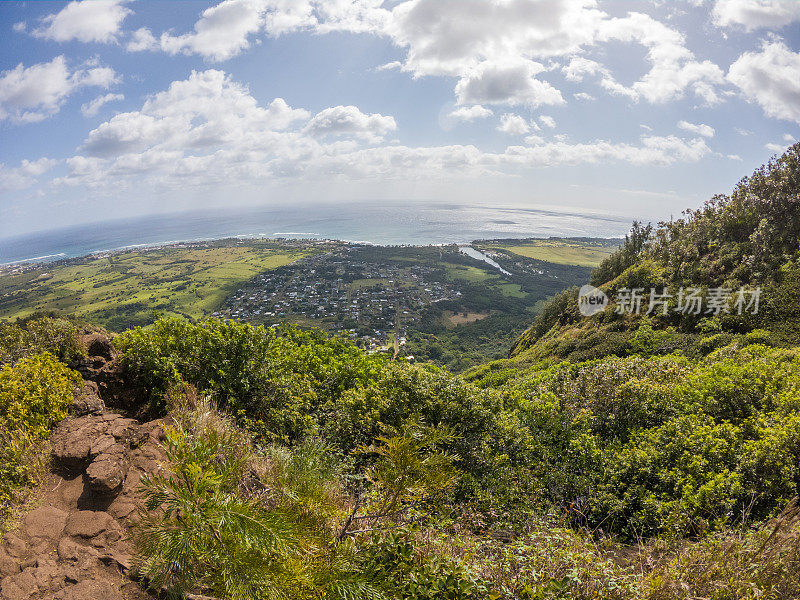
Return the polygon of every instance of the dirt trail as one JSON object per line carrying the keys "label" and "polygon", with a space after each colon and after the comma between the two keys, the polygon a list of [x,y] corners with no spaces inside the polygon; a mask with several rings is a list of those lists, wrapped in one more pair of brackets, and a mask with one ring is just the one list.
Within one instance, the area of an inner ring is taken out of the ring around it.
{"label": "dirt trail", "polygon": [[152,597],[129,577],[132,550],[128,528],[136,519],[141,500],[137,491],[142,474],[155,472],[164,458],[160,442],[163,437],[162,423],[158,421],[143,423],[108,410],[104,401],[114,406],[123,406],[126,399],[120,395],[119,367],[112,345],[105,336],[95,334],[84,336],[90,354],[77,367],[87,381],[77,393],[68,416],[52,434],[52,470],[42,483],[37,507],[25,515],[18,528],[0,537],[0,600],[138,600]]}

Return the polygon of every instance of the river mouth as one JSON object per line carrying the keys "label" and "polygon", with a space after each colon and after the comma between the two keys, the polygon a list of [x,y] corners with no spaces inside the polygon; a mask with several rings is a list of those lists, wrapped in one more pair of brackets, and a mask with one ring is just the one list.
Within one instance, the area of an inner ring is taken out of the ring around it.
{"label": "river mouth", "polygon": [[459,250],[463,253],[475,259],[483,261],[506,275],[511,275],[513,274],[504,269],[495,261],[471,246],[460,246]]}

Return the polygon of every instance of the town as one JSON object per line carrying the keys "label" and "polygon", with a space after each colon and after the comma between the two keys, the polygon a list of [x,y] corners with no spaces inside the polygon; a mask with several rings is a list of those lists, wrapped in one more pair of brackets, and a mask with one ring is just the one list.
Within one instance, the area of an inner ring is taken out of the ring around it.
{"label": "town", "polygon": [[341,246],[332,252],[303,259],[258,276],[232,294],[213,316],[250,322],[271,323],[290,321],[303,325],[314,325],[352,338],[361,346],[372,352],[382,351],[398,354],[405,344],[408,327],[419,322],[421,309],[439,302],[459,299],[462,295],[457,282],[441,281],[441,268],[420,263],[400,263],[390,260],[383,261],[365,260],[360,256],[363,247],[354,244]]}

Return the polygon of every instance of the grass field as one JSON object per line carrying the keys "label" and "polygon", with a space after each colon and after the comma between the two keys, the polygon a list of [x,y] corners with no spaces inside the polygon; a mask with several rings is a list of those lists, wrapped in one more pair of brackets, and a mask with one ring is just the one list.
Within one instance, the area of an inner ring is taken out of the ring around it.
{"label": "grass field", "polygon": [[484,269],[472,266],[458,265],[454,265],[450,263],[444,263],[447,270],[447,274],[450,279],[461,279],[473,283],[480,282],[484,282],[493,277]]}
{"label": "grass field", "polygon": [[601,261],[615,251],[620,242],[613,240],[583,240],[561,239],[532,239],[528,240],[491,242],[477,245],[480,249],[497,250],[504,250],[521,256],[559,264],[595,267],[599,265]]}
{"label": "grass field", "polygon": [[363,279],[358,279],[348,284],[349,289],[354,290],[358,290],[373,287],[377,285],[388,286],[390,280],[382,278],[365,278]]}
{"label": "grass field", "polygon": [[443,318],[446,325],[450,327],[454,327],[459,325],[471,323],[487,318],[490,314],[489,312],[460,312],[456,313],[452,311],[447,310],[443,312]]}
{"label": "grass field", "polygon": [[53,310],[83,318],[116,329],[151,320],[154,312],[199,318],[211,314],[231,291],[257,274],[289,263],[305,254],[302,250],[263,248],[253,245],[198,248],[171,248],[118,254],[99,258],[87,258],[71,264],[43,268],[21,274],[0,277],[0,318],[24,317],[34,312]]}
{"label": "grass field", "polygon": [[497,285],[497,286],[502,294],[507,297],[524,298],[528,296],[526,292],[522,290],[520,285],[516,283],[502,283]]}

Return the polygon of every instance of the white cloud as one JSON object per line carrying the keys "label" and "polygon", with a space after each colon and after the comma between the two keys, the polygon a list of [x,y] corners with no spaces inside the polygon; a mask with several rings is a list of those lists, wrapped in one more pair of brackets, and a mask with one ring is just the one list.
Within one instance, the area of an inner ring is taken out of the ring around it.
{"label": "white cloud", "polygon": [[[365,113],[353,106],[335,106],[312,115],[307,111],[289,106],[279,98],[264,106],[260,105],[244,86],[217,69],[193,73],[185,80],[173,82],[167,89],[146,99],[139,110],[117,114],[91,131],[76,155],[66,159],[67,175],[54,180],[54,184],[96,187],[122,194],[126,190],[158,189],[186,191],[189,187],[206,190],[248,186],[259,190],[266,182],[326,182],[365,180],[385,181],[444,180],[515,174],[520,168],[606,162],[659,165],[698,160],[710,152],[702,139],[685,140],[675,137],[643,137],[638,144],[615,143],[603,140],[586,143],[569,143],[565,137],[552,143],[530,134],[524,146],[511,146],[499,153],[484,152],[472,145],[410,147],[394,142],[385,142],[382,137],[398,128],[392,116]],[[500,120],[523,136],[522,117],[509,113]]]}
{"label": "white cloud", "polygon": [[461,76],[486,60],[500,64],[509,59],[545,58],[572,54],[591,41],[604,14],[596,9],[594,0],[549,0],[545,2],[525,0],[490,0],[471,3],[467,11],[462,0],[416,0],[397,4],[393,10],[384,30],[398,46],[407,48],[407,56],[403,67],[417,75],[438,75]]}
{"label": "white cloud", "polygon": [[600,73],[607,73],[607,70],[598,62],[579,56],[572,58],[566,66],[562,67],[562,71],[565,75],[566,79],[573,82],[582,82],[587,75],[594,75]]}
{"label": "white cloud", "polygon": [[573,94],[573,97],[578,100],[588,101],[592,101],[596,99],[595,97],[588,93],[584,92],[581,92]]}
{"label": "white cloud", "polygon": [[308,111],[290,108],[281,98],[276,99],[266,108],[260,107],[245,87],[232,81],[221,71],[210,70],[203,72],[193,72],[187,80],[173,82],[168,89],[147,99],[140,111],[118,114],[89,133],[81,150],[89,156],[111,157],[148,150],[186,150],[199,151],[221,145],[233,145],[241,148],[268,143],[271,133],[285,129],[298,120],[308,119]]}
{"label": "white cloud", "polygon": [[726,156],[728,159],[737,161],[741,162],[743,160],[739,155],[735,154],[730,154]]}
{"label": "white cloud", "polygon": [[788,120],[800,123],[800,53],[793,52],[781,41],[764,41],[760,52],[750,52],[742,54],[730,67],[727,79],[739,88],[746,99],[761,106],[767,116]]}
{"label": "white cloud", "polygon": [[6,191],[26,189],[35,183],[37,178],[52,168],[56,163],[56,161],[48,158],[42,158],[35,161],[22,160],[19,167],[12,168],[0,163],[0,191]]}
{"label": "white cloud", "polygon": [[41,21],[41,25],[30,33],[35,36],[59,42],[72,41],[108,43],[116,41],[122,22],[132,11],[123,5],[127,0],[83,0],[70,2],[60,12],[46,16]]}
{"label": "white cloud", "polygon": [[766,149],[774,153],[780,154],[784,153],[787,148],[788,147],[784,144],[772,143],[768,143],[764,145]]}
{"label": "white cloud", "polygon": [[[545,78],[546,72],[560,68],[550,60],[562,58],[568,62],[560,67],[567,81],[579,82],[588,76],[597,76],[608,93],[659,104],[693,94],[709,105],[719,101],[718,88],[725,83],[723,72],[712,61],[700,61],[686,48],[684,35],[649,16],[638,12],[616,19],[599,9],[596,0],[471,0],[466,10],[462,0],[237,0],[226,0],[204,11],[191,32],[179,36],[167,31],[157,40],[148,29],[136,30],[128,44],[129,50],[158,49],[171,53],[198,54],[211,61],[225,61],[251,46],[258,33],[276,36],[298,31],[320,34],[336,31],[371,34],[386,37],[405,52],[403,59],[376,68],[400,68],[416,77],[445,76],[457,78],[456,94],[459,104],[551,105],[564,103],[562,93]],[[635,43],[646,47],[650,70],[639,80],[628,86],[621,84],[607,67],[583,54],[609,42]]]}
{"label": "white cloud", "polygon": [[68,67],[66,59],[61,55],[48,62],[25,67],[20,63],[16,68],[0,73],[0,121],[7,119],[19,123],[40,121],[58,112],[64,101],[75,91],[84,87],[96,87],[107,88],[118,80],[113,69],[91,63],[72,71]]}
{"label": "white cloud", "polygon": [[549,128],[554,128],[556,127],[556,123],[554,118],[550,116],[544,115],[543,115],[538,118],[541,123]]}
{"label": "white cloud", "polygon": [[783,139],[785,142],[792,143],[795,141],[795,137],[790,134],[784,134]]}
{"label": "white cloud", "polygon": [[[501,116],[501,122],[497,129],[504,133],[517,136],[526,134],[530,132],[531,126],[526,119],[517,114],[507,113]],[[536,129],[539,129],[537,125],[533,124]]]}
{"label": "white cloud", "polygon": [[683,35],[677,31],[668,27],[649,16],[641,13],[630,13],[627,17],[607,19],[600,24],[597,41],[636,42],[648,49],[647,58],[652,68],[640,79],[629,86],[625,86],[616,81],[608,71],[604,71],[601,85],[612,94],[627,96],[634,100],[644,99],[652,103],[661,103],[682,98],[687,92],[691,92],[708,104],[714,104],[720,101],[716,89],[724,83],[724,74],[717,65],[707,60],[700,63],[686,47]]}
{"label": "white cloud", "polygon": [[800,3],[793,0],[716,0],[711,13],[715,24],[720,27],[737,26],[742,26],[748,31],[760,28],[780,28],[800,19]]}
{"label": "white cloud", "polygon": [[486,118],[493,115],[492,111],[480,105],[475,105],[471,106],[458,108],[451,112],[450,116],[459,120],[466,121],[473,121],[471,120]]}
{"label": "white cloud", "polygon": [[694,134],[704,136],[702,137],[711,138],[715,136],[715,130],[711,126],[704,124],[694,124],[681,119],[677,125],[679,128]]}
{"label": "white cloud", "polygon": [[467,72],[456,85],[455,92],[459,103],[525,105],[536,107],[543,104],[552,105],[563,104],[564,100],[560,92],[549,84],[536,78],[537,74],[544,70],[543,65],[532,61],[522,60],[497,63],[485,61]]}
{"label": "white cloud", "polygon": [[[223,2],[204,10],[194,27],[194,32],[176,36],[169,33],[162,34],[160,41],[161,49],[171,54],[198,54],[211,61],[222,61],[232,58],[251,45],[250,37],[262,29],[268,4],[266,0],[224,0]],[[149,41],[145,33],[141,33],[139,43],[134,45],[133,50]]]}
{"label": "white cloud", "polygon": [[126,49],[131,52],[135,52],[149,50],[154,50],[160,47],[159,46],[158,42],[149,29],[145,28],[139,28],[131,34],[131,37],[126,45]]}
{"label": "white cloud", "polygon": [[533,167],[545,167],[549,166],[607,162],[623,162],[636,165],[655,165],[664,166],[679,162],[696,162],[711,152],[703,139],[684,140],[673,136],[663,137],[651,136],[642,138],[641,145],[600,141],[587,143],[569,144],[561,141],[528,146],[509,147],[503,155],[509,164],[516,164]]}
{"label": "white cloud", "polygon": [[376,114],[364,114],[356,106],[337,106],[322,110],[313,117],[303,130],[313,136],[340,135],[352,135],[372,140],[379,140],[384,135],[398,128],[393,117]]}
{"label": "white cloud", "polygon": [[83,104],[81,107],[81,111],[83,115],[88,117],[96,115],[102,106],[110,102],[120,101],[124,99],[124,95],[111,93],[99,96],[88,103]]}

